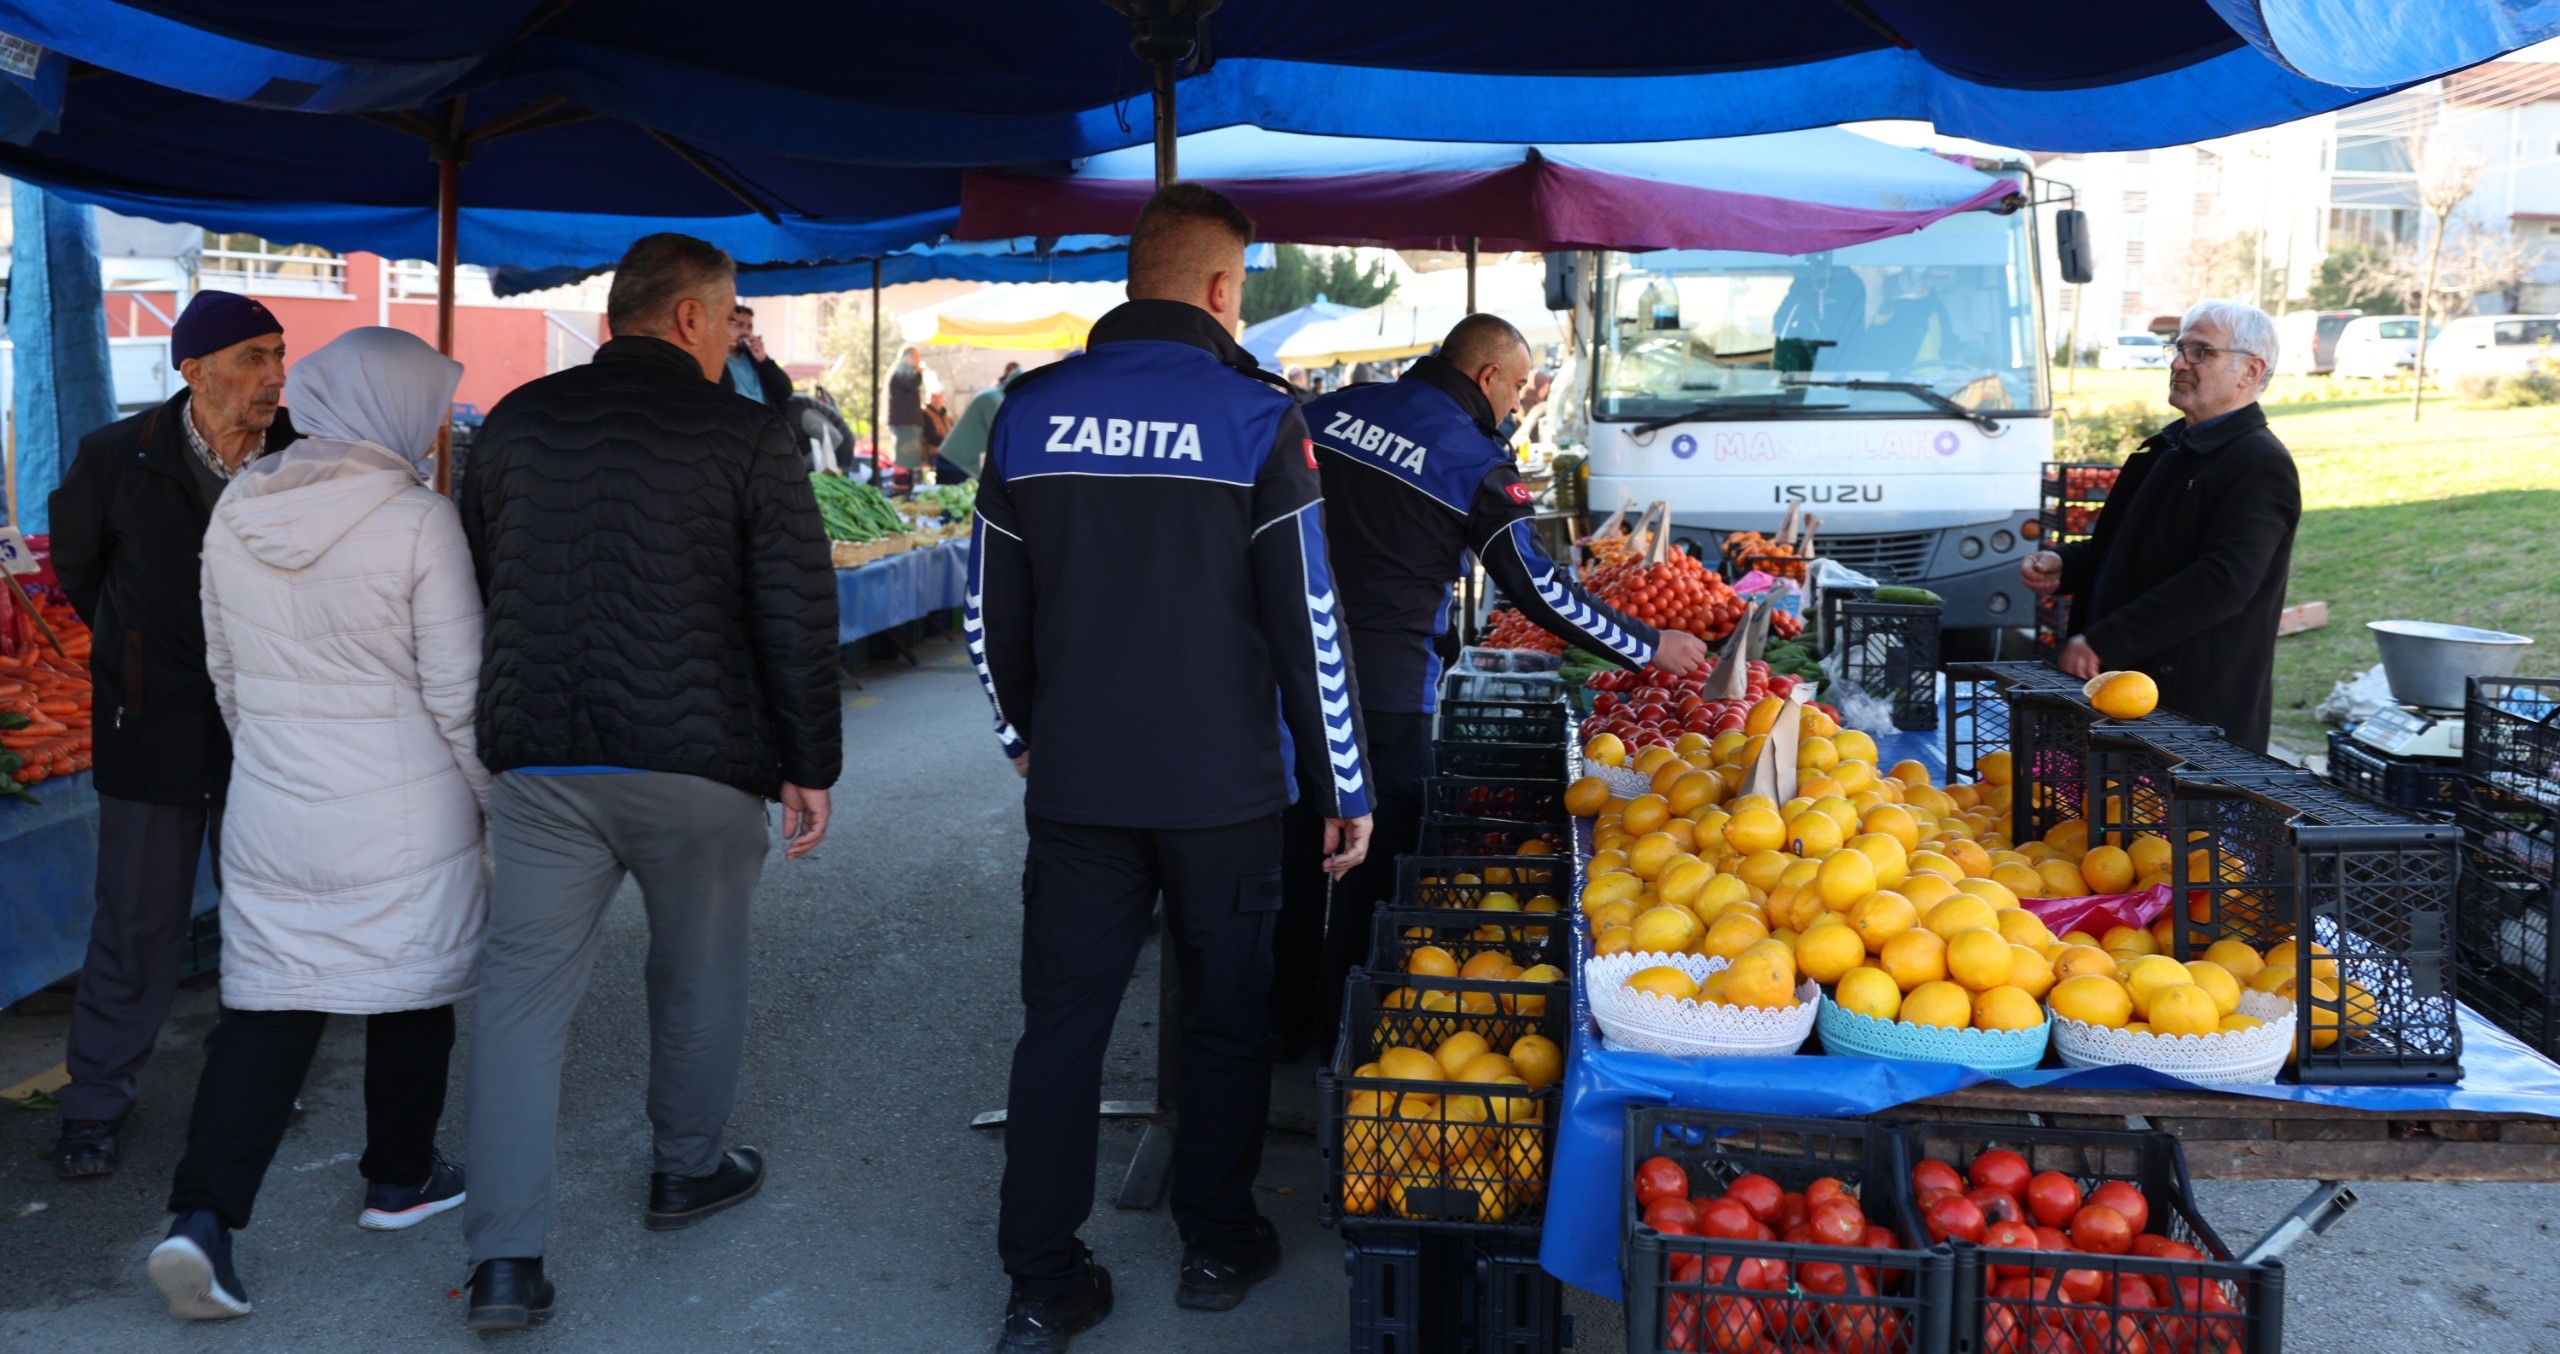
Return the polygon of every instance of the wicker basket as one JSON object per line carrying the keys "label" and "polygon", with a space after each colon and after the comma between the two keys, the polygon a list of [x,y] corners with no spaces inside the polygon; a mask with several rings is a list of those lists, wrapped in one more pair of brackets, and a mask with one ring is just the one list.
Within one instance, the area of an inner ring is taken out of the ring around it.
{"label": "wicker basket", "polygon": [[861,543],[831,542],[831,565],[838,569],[854,568],[916,548],[918,539],[910,534],[896,534]]}

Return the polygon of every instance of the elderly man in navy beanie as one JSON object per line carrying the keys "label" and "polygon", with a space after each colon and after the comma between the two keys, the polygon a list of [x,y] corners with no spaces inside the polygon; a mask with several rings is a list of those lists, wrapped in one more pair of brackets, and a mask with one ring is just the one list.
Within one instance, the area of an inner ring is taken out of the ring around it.
{"label": "elderly man in navy beanie", "polygon": [[280,404],[286,343],[276,316],[254,298],[210,290],[196,295],[171,331],[171,355],[189,388],[166,402],[83,437],[71,468],[51,498],[53,563],[69,599],[93,630],[94,769],[100,816],[95,918],[74,1001],[55,1170],[66,1179],[108,1175],[120,1164],[119,1133],[136,1100],[139,1075],[171,1005],[200,862],[208,838],[217,842],[232,750],[207,669],[200,592],[200,549],[217,499],[245,464],[295,437]]}

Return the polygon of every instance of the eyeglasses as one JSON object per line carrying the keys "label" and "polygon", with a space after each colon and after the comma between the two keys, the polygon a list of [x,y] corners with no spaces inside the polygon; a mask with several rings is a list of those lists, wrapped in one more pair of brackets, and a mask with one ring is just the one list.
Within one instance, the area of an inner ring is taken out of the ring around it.
{"label": "eyeglasses", "polygon": [[2198,341],[2178,341],[2167,345],[2172,349],[2173,359],[2181,359],[2190,365],[2199,365],[2212,355],[2225,353],[2249,356],[2257,356],[2250,350],[2234,347],[2218,347]]}

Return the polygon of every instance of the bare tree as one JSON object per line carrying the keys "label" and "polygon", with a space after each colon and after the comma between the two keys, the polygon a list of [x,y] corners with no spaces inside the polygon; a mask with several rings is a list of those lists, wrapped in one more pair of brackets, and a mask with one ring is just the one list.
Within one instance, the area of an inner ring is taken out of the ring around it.
{"label": "bare tree", "polygon": [[2410,412],[2413,423],[2422,417],[2430,327],[2439,296],[2438,279],[2451,219],[2476,188],[2484,166],[2469,149],[2440,132],[2418,145],[2416,185],[2421,206],[2432,220],[2433,229],[2425,250],[2424,278],[2417,292],[2420,320]]}

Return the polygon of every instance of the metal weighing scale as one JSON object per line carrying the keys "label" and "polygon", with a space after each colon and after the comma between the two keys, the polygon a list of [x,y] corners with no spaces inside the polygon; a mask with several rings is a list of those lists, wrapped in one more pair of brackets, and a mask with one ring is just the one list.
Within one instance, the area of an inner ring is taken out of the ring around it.
{"label": "metal weighing scale", "polygon": [[2462,754],[2464,717],[2460,711],[2431,709],[2412,705],[2385,706],[2353,730],[2353,740],[2393,757],[2444,761],[2458,764]]}
{"label": "metal weighing scale", "polygon": [[2353,740],[2391,757],[2458,764],[2462,756],[2465,719],[2462,707],[2468,677],[2512,675],[2532,640],[2526,636],[2434,622],[2389,620],[2369,622],[2397,705],[2382,708],[2352,731]]}

